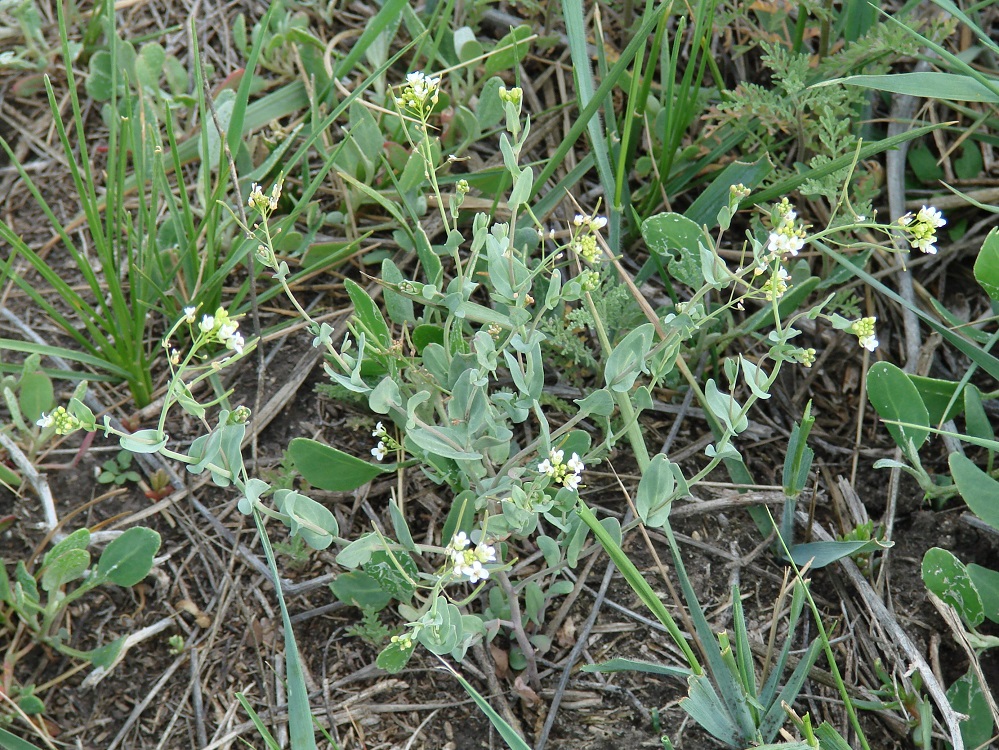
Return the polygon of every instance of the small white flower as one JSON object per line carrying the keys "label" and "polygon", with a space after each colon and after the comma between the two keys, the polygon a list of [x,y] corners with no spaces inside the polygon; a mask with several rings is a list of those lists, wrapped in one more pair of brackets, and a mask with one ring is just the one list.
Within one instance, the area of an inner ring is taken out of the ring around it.
{"label": "small white flower", "polygon": [[372,433],[372,437],[383,437],[386,433],[383,423],[380,420]]}
{"label": "small white flower", "polygon": [[914,217],[912,213],[908,212],[898,219],[898,224],[901,226],[907,226],[913,221]]}
{"label": "small white flower", "polygon": [[879,344],[878,340],[874,334],[870,334],[872,335],[861,337],[858,340],[860,345],[864,348],[871,352],[875,351]]}
{"label": "small white flower", "polygon": [[238,322],[234,321],[230,321],[220,326],[218,333],[218,338],[222,341],[226,341],[234,337],[238,328]]}
{"label": "small white flower", "polygon": [[567,464],[568,469],[574,473],[579,474],[585,469],[585,467],[577,453],[573,453]]}
{"label": "small white flower", "polygon": [[466,533],[462,531],[458,531],[453,537],[450,545],[454,550],[459,551],[463,550],[469,546],[469,539]]}
{"label": "small white flower", "polygon": [[563,462],[564,454],[564,450],[554,450],[550,452],[550,457],[553,464],[557,465],[561,465]]}
{"label": "small white flower", "polygon": [[387,456],[385,443],[380,440],[375,448],[371,449],[371,455],[378,461],[383,461],[386,455]]}
{"label": "small white flower", "polygon": [[477,560],[481,563],[495,562],[496,558],[496,554],[494,546],[486,544],[479,544],[475,549],[474,553]]}
{"label": "small white flower", "polygon": [[235,351],[239,354],[243,353],[245,342],[243,336],[237,333],[235,333],[227,338],[225,341],[227,348]]}
{"label": "small white flower", "polygon": [[538,465],[538,470],[540,473],[552,475],[554,468],[549,459],[546,459]]}
{"label": "small white flower", "polygon": [[563,481],[563,486],[574,491],[578,489],[581,481],[581,476],[578,474],[567,474]]}
{"label": "small white flower", "polygon": [[596,232],[602,229],[607,225],[608,221],[606,217],[598,216],[592,218],[589,222],[589,226],[592,232]]}
{"label": "small white flower", "polygon": [[468,576],[469,582],[474,584],[480,581],[488,579],[489,575],[489,571],[483,567],[481,563],[477,560],[476,560],[461,570],[461,573]]}
{"label": "small white flower", "polygon": [[937,249],[935,245],[936,237],[931,235],[931,236],[913,240],[912,245],[926,254],[937,254]]}
{"label": "small white flower", "polygon": [[40,418],[36,421],[36,425],[44,429],[48,427],[54,423],[53,415],[49,414],[42,413]]}
{"label": "small white flower", "polygon": [[933,207],[923,206],[917,214],[916,219],[931,225],[935,228],[939,228],[943,226],[947,223],[939,210]]}
{"label": "small white flower", "polygon": [[192,324],[196,321],[196,307],[185,307],[184,310],[185,319],[187,323]]}
{"label": "small white flower", "polygon": [[202,332],[209,333],[214,329],[215,325],[215,320],[214,316],[210,315],[204,315],[200,323],[199,327]]}
{"label": "small white flower", "polygon": [[573,222],[575,226],[582,226],[587,220],[589,218],[581,214],[576,214]]}

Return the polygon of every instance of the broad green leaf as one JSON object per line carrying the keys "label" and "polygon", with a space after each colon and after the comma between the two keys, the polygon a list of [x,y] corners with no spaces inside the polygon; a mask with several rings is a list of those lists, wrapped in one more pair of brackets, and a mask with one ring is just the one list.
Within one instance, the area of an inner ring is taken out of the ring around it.
{"label": "broad green leaf", "polygon": [[349,544],[336,555],[336,563],[348,569],[358,568],[369,560],[373,552],[384,548],[384,543],[376,533],[370,533],[360,537]]}
{"label": "broad green leaf", "polygon": [[664,454],[660,453],[654,456],[642,476],[638,488],[635,502],[638,515],[646,525],[655,528],[660,528],[667,522],[671,507],[670,501],[676,485],[674,474],[670,462]]}
{"label": "broad green leaf", "polygon": [[929,424],[937,424],[952,419],[960,413],[962,405],[960,399],[952,399],[959,385],[957,382],[921,376],[906,373],[908,378],[916,388],[927,411]]}
{"label": "broad green leaf", "polygon": [[581,413],[588,414],[594,414],[598,416],[610,416],[613,412],[615,407],[612,395],[605,389],[599,389],[594,391],[584,398],[575,400],[575,403],[579,405]]}
{"label": "broad green leaf", "polygon": [[966,567],[968,573],[981,597],[985,616],[993,622],[999,623],[999,572],[970,562]]}
{"label": "broad green leaf", "polygon": [[50,593],[56,591],[64,585],[81,577],[90,566],[91,558],[89,552],[84,549],[71,549],[50,560],[44,571],[41,581],[42,589]]}
{"label": "broad green leaf", "polygon": [[652,345],[654,326],[650,323],[646,323],[629,332],[617,345],[611,353],[606,362],[604,375],[606,384],[611,391],[620,392],[626,392],[631,389],[640,373],[646,370],[646,361]]}
{"label": "broad green leaf", "polygon": [[143,527],[132,527],[108,544],[99,559],[96,571],[97,576],[124,587],[132,586],[144,579],[153,566],[153,559],[160,547],[160,535],[154,530]]}
{"label": "broad green leaf", "polygon": [[524,59],[530,48],[530,43],[526,40],[534,33],[529,25],[521,25],[514,28],[498,41],[494,48],[495,52],[486,59],[484,77],[488,78],[500,73],[512,71],[517,63]]}
{"label": "broad green leaf", "polygon": [[287,523],[292,534],[299,536],[313,549],[321,550],[329,547],[339,530],[335,516],[329,509],[307,496],[289,489],[279,489],[274,492],[274,502],[279,511],[289,516]]}
{"label": "broad green leaf", "polygon": [[370,559],[363,564],[363,571],[374,579],[383,591],[391,595],[395,599],[403,603],[409,603],[415,590],[414,582],[421,576],[418,567],[410,554],[402,550],[396,549],[391,553],[383,548],[372,552]]}
{"label": "broad green leaf", "polygon": [[402,396],[398,385],[392,377],[385,376],[378,384],[369,395],[368,400],[369,408],[376,413],[384,415],[389,413],[393,406],[402,406]]}
{"label": "broad green leaf", "polygon": [[385,608],[392,600],[391,594],[383,590],[376,579],[364,571],[355,570],[340,574],[330,585],[332,591],[339,601],[362,609],[379,611]]}
{"label": "broad green leaf", "polygon": [[992,300],[999,301],[999,229],[993,228],[986,237],[974,266],[974,274],[976,279]]}
{"label": "broad green leaf", "polygon": [[383,473],[383,468],[343,452],[337,449],[307,438],[294,438],[288,448],[288,453],[296,468],[311,485],[327,491],[350,492],[367,483]]}
{"label": "broad green leaf", "polygon": [[391,344],[391,337],[389,329],[377,306],[364,288],[348,278],[344,280],[344,285],[353,304],[356,318],[361,327],[384,348],[389,348]]}
{"label": "broad green leaf", "polygon": [[973,669],[970,669],[949,686],[946,693],[952,708],[957,712],[969,717],[960,723],[961,735],[966,749],[985,748],[992,738],[994,723],[987,699]]}
{"label": "broad green leaf", "polygon": [[824,567],[840,559],[856,554],[862,554],[874,551],[880,551],[891,547],[892,543],[875,540],[865,541],[828,541],[797,544],[790,548],[791,559],[800,567],[811,561],[811,568],[816,569]]}
{"label": "broad green leaf", "polygon": [[956,485],[966,503],[977,516],[995,529],[999,530],[999,482],[977,467],[972,461],[962,454],[955,452],[949,455],[948,463]]}
{"label": "broad green leaf", "polygon": [[415,642],[410,642],[407,647],[404,642],[397,641],[392,643],[380,652],[376,660],[376,665],[390,674],[395,674],[402,670],[407,664],[415,650]]}
{"label": "broad green leaf", "polygon": [[144,429],[119,438],[119,442],[122,448],[133,453],[153,454],[157,452],[167,445],[168,440],[167,436],[157,429]]}
{"label": "broad green leaf", "polygon": [[[923,72],[895,73],[882,75],[861,75],[835,79],[819,83],[816,87],[838,84],[851,85],[891,93],[952,101],[961,101],[991,103],[999,103],[999,95],[987,87],[969,76],[942,72],[927,71]],[[999,79],[995,83],[999,87]]]}
{"label": "broad green leaf", "polygon": [[91,537],[88,529],[84,527],[76,530],[63,539],[55,545],[48,551],[43,559],[43,566],[47,566],[51,560],[64,554],[69,550],[80,549],[85,549],[89,546]]}
{"label": "broad green leaf", "polygon": [[107,669],[115,662],[127,637],[123,636],[103,646],[87,652],[87,657],[92,664],[96,667],[100,667]]}
{"label": "broad green leaf", "polygon": [[977,627],[984,619],[984,611],[982,599],[964,565],[949,551],[935,547],[925,553],[922,563],[922,576],[924,583],[928,589],[946,603],[953,607],[965,622],[972,627]]}
{"label": "broad green leaf", "polygon": [[631,671],[647,673],[671,677],[687,678],[691,675],[690,669],[685,667],[676,667],[639,660],[620,657],[615,657],[605,662],[597,664],[587,664],[582,667],[580,671],[587,672],[612,673],[624,671]]}
{"label": "broad green leaf", "polygon": [[46,374],[40,371],[24,373],[19,382],[19,391],[18,400],[24,419],[30,423],[36,422],[43,412],[51,412],[54,401],[54,395],[52,381]]}
{"label": "broad green leaf", "polygon": [[641,227],[642,235],[650,251],[667,260],[671,275],[686,285],[696,289],[701,287],[704,282],[700,259],[699,244],[711,244],[699,225],[682,214],[667,212],[650,217],[643,222]]}
{"label": "broad green leaf", "polygon": [[983,406],[981,393],[976,386],[969,384],[964,389],[964,405],[966,425],[966,429],[969,435],[985,440],[994,440],[995,436],[991,421]]}
{"label": "broad green leaf", "polygon": [[723,423],[732,432],[738,434],[748,428],[748,418],[745,414],[741,414],[742,407],[730,394],[722,392],[713,379],[709,379],[706,384],[705,391],[705,405],[715,417]]}
{"label": "broad green leaf", "polygon": [[[896,366],[886,362],[878,362],[871,367],[867,376],[867,390],[869,399],[881,418],[885,420],[894,420],[922,426],[929,426],[929,415],[916,387],[904,372]],[[914,449],[918,451],[928,437],[928,431],[892,424],[885,425],[898,446],[906,452],[908,442],[911,438]]]}
{"label": "broad green leaf", "polygon": [[[413,303],[411,299],[386,286],[383,290],[383,297],[386,310],[391,320],[398,325],[415,322],[416,318]],[[390,257],[382,260],[381,273],[382,280],[388,284],[398,284],[405,280],[402,273]]]}

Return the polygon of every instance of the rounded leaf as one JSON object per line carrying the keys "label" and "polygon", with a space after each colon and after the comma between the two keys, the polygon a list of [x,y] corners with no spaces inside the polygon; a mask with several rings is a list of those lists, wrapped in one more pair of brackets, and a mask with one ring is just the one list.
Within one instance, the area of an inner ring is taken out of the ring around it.
{"label": "rounded leaf", "polygon": [[106,547],[98,562],[96,575],[120,586],[132,586],[143,580],[152,568],[154,556],[160,548],[161,540],[160,535],[154,530],[143,527],[134,527],[126,531]]}
{"label": "rounded leaf", "polygon": [[984,620],[983,600],[965,566],[949,551],[934,547],[927,551],[922,561],[922,577],[927,588],[942,600],[953,607],[969,626],[976,627]]}

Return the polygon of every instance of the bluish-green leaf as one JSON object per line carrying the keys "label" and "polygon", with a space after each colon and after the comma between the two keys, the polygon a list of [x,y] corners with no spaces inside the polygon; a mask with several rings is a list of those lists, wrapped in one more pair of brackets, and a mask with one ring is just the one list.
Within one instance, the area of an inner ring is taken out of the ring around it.
{"label": "bluish-green leaf", "polygon": [[340,574],[330,585],[332,591],[339,601],[362,609],[379,611],[385,608],[392,600],[391,594],[383,590],[376,579],[364,571],[355,570]]}
{"label": "bluish-green leaf", "polygon": [[[960,101],[990,103],[999,103],[999,94],[969,76],[942,72],[926,71],[922,72],[896,73],[880,75],[861,75],[835,79],[817,84],[815,86],[825,86],[837,84],[851,85],[891,93],[952,101]],[[994,84],[999,87],[999,78]]]}
{"label": "bluish-green leaf", "polygon": [[685,678],[691,676],[691,669],[684,667],[676,667],[639,660],[620,657],[616,657],[602,663],[584,665],[580,670],[584,672],[612,673],[626,671],[642,672],[664,676]]}
{"label": "bluish-green leaf", "polygon": [[660,453],[654,456],[642,476],[639,484],[635,501],[637,511],[639,516],[646,525],[655,528],[660,528],[667,522],[671,507],[670,501],[676,485],[674,474],[670,462],[664,454]]}
{"label": "bluish-green leaf", "polygon": [[797,566],[802,566],[812,560],[811,568],[816,569],[824,567],[840,559],[856,554],[860,554],[887,549],[893,544],[876,540],[866,541],[828,541],[807,543],[794,545],[790,550],[791,558]]}

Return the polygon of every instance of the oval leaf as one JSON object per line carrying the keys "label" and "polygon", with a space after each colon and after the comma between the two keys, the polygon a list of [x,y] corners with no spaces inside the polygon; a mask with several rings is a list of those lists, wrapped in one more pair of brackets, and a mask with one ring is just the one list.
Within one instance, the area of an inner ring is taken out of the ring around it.
{"label": "oval leaf", "polygon": [[160,535],[154,530],[143,527],[134,527],[126,531],[106,547],[98,562],[96,575],[120,586],[132,586],[144,579],[153,566],[153,559],[161,544]]}
{"label": "oval leaf", "polygon": [[984,610],[981,597],[972,579],[964,565],[949,551],[935,547],[925,553],[922,563],[922,577],[927,588],[942,600],[953,607],[965,622],[972,627],[978,626],[984,619]]}
{"label": "oval leaf", "polygon": [[[868,398],[882,419],[914,424],[924,427],[929,426],[929,415],[916,387],[903,371],[894,365],[886,362],[878,362],[871,367],[867,376],[867,386]],[[904,451],[908,450],[908,442],[911,438],[915,451],[920,448],[929,434],[927,430],[914,427],[905,427],[895,424],[886,424],[887,429],[895,441]]]}
{"label": "oval leaf", "polygon": [[289,445],[288,452],[296,468],[311,485],[327,491],[350,492],[371,481],[383,472],[382,468],[345,453],[337,449],[307,438],[295,438]]}

